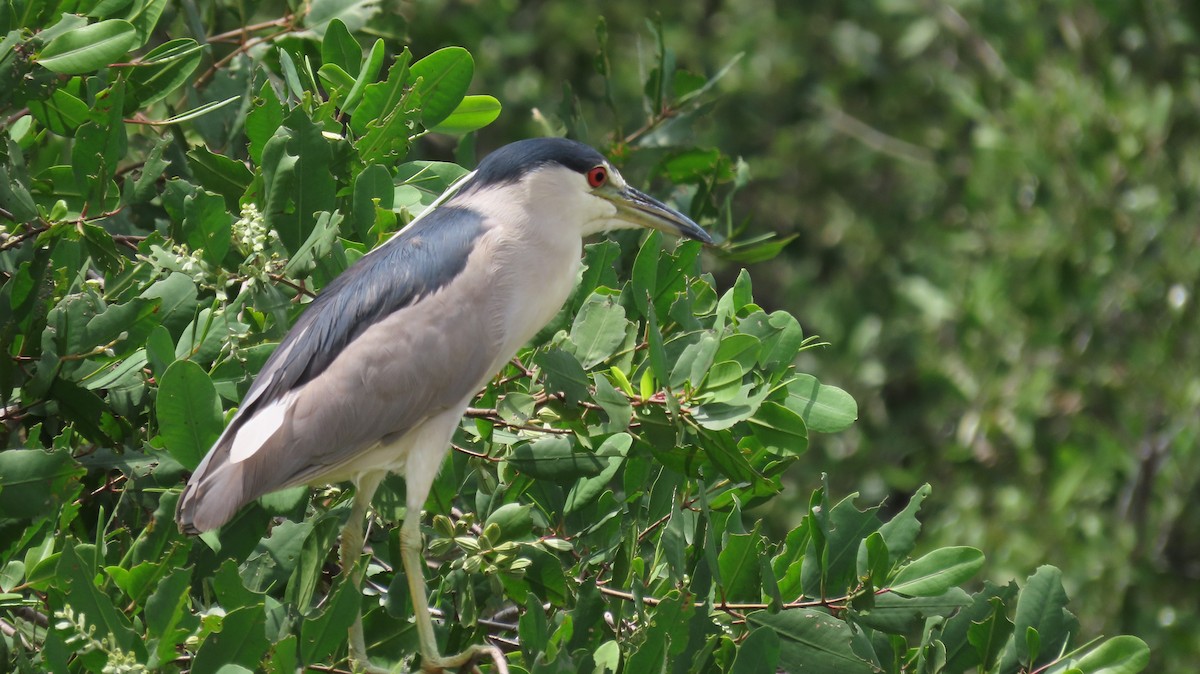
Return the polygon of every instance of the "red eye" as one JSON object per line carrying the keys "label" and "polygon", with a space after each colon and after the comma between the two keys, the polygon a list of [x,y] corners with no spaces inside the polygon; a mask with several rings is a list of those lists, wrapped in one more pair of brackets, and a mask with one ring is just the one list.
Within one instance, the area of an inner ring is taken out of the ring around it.
{"label": "red eye", "polygon": [[589,170],[586,175],[588,183],[592,188],[598,188],[606,183],[608,176],[606,167],[602,165],[597,165]]}

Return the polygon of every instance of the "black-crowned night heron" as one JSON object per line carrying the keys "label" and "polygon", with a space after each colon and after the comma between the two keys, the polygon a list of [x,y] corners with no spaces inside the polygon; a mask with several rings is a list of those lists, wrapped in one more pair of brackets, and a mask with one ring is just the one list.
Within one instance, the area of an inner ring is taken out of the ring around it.
{"label": "black-crowned night heron", "polygon": [[[307,308],[259,373],[233,419],[191,477],[179,501],[177,520],[183,532],[194,534],[220,527],[241,507],[267,493],[298,485],[351,481],[356,486],[351,514],[341,536],[342,571],[359,583],[355,569],[363,551],[363,522],[375,490],[388,472],[402,473],[406,480],[406,516],[400,532],[400,548],[414,609],[424,671],[459,667],[480,656],[492,657],[498,671],[507,669],[497,648],[479,645],[455,656],[439,656],[427,601],[420,536],[420,513],[466,408],[480,390],[559,310],[577,282],[584,236],[615,228],[649,227],[711,243],[709,235],[687,217],[631,187],[598,151],[566,139],[535,139],[513,143],[494,152],[420,217],[331,282]],[[369,671],[360,616],[350,631],[351,657]]]}

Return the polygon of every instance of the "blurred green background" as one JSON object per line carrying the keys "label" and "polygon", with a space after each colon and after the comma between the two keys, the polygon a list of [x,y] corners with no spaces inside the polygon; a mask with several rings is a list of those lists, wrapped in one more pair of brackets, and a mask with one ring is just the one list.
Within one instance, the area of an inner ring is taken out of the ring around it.
{"label": "blurred green background", "polygon": [[[861,491],[861,503],[900,507],[923,481],[933,483],[923,545],[975,545],[986,551],[993,579],[1024,578],[1043,562],[1061,567],[1085,634],[1137,634],[1154,652],[1150,671],[1192,671],[1200,656],[1200,457],[1197,450],[1200,367],[1196,293],[1200,262],[1197,194],[1200,190],[1200,4],[1162,0],[1116,3],[883,0],[791,2],[712,0],[658,7],[678,68],[709,75],[744,53],[722,84],[721,100],[692,126],[671,129],[746,160],[754,180],[736,196],[735,213],[756,230],[797,236],[780,258],[751,268],[761,303],[793,312],[807,329],[830,342],[805,369],[854,393],[862,418],[850,432],[822,438],[790,477],[795,501],[758,514],[781,533],[805,512],[800,502],[828,471],[835,492]],[[573,113],[591,142],[604,146],[643,115],[638,90],[614,90],[615,117],[595,67],[599,17],[606,21],[614,86],[637,87],[655,51],[645,3],[635,0],[598,3],[418,1],[402,5],[403,22],[386,29],[405,32],[416,55],[459,43],[477,55],[477,90],[496,94],[507,106],[501,120],[477,139],[481,152],[516,137],[541,134]],[[709,260],[718,277],[730,282],[737,269]]]}

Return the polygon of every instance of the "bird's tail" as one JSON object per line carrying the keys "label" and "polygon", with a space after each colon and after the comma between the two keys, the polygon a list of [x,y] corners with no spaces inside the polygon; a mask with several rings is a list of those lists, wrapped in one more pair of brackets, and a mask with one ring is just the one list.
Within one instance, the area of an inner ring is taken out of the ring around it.
{"label": "bird's tail", "polygon": [[230,424],[215,443],[190,477],[179,500],[176,511],[176,522],[181,532],[190,535],[195,535],[217,528],[229,521],[233,516],[247,501],[244,476],[246,465],[229,463],[228,458],[236,424]]}

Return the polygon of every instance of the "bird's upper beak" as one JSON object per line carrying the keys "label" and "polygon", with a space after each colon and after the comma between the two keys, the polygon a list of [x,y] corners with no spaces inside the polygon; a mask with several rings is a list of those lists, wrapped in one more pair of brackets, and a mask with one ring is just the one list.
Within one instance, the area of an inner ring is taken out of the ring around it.
{"label": "bird's upper beak", "polygon": [[714,243],[712,237],[698,225],[688,217],[640,191],[628,186],[611,189],[600,193],[617,207],[617,219],[637,225],[662,231],[677,236],[682,236],[710,244]]}

